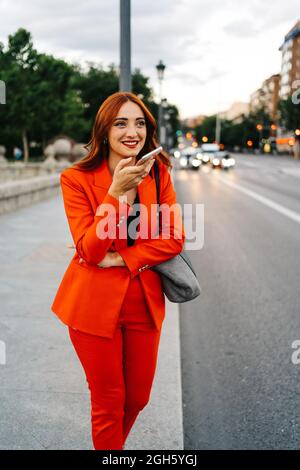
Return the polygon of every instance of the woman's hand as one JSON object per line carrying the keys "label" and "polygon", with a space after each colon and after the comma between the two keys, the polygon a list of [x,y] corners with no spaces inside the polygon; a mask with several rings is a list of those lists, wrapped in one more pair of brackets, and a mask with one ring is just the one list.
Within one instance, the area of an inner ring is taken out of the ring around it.
{"label": "woman's hand", "polygon": [[126,266],[126,265],[123,259],[119,254],[118,252],[107,252],[103,259],[102,259],[100,263],[97,264],[98,267],[103,268],[111,267]]}
{"label": "woman's hand", "polygon": [[128,165],[132,157],[120,160],[116,167],[114,171],[113,177],[113,181],[108,191],[112,196],[117,197],[124,195],[128,191],[136,187],[149,172],[155,160],[154,156],[149,160],[140,165]]}

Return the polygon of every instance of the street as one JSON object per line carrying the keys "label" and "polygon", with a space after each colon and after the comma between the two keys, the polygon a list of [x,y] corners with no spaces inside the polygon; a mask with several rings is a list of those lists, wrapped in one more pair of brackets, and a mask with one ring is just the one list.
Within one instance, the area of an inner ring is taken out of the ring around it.
{"label": "street", "polygon": [[299,256],[300,232],[300,162],[287,157],[242,155],[235,155],[236,167],[228,172],[203,166],[199,171],[178,170],[175,177],[178,200],[182,203],[204,203],[204,247],[200,250],[190,252],[202,289],[201,297],[180,306],[180,319],[184,440],[184,449],[300,449],[299,394],[300,365],[292,363],[293,341],[300,339],[299,294],[300,269]]}

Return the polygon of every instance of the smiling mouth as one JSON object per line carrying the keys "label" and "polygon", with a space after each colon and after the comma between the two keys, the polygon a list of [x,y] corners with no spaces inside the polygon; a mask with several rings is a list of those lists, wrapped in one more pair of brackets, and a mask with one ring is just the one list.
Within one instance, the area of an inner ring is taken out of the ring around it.
{"label": "smiling mouth", "polygon": [[126,147],[131,148],[132,148],[136,147],[139,142],[140,141],[124,141],[122,142]]}

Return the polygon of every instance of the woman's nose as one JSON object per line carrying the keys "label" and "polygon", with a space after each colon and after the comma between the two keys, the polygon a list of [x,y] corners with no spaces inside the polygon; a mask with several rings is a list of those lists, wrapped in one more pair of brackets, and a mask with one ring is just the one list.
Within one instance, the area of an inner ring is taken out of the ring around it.
{"label": "woman's nose", "polygon": [[134,128],[132,129],[127,129],[126,136],[126,137],[131,138],[136,138],[138,134],[137,133],[136,129]]}
{"label": "woman's nose", "polygon": [[126,131],[126,136],[129,137],[137,137],[138,135],[137,129],[135,125],[133,124],[128,124]]}

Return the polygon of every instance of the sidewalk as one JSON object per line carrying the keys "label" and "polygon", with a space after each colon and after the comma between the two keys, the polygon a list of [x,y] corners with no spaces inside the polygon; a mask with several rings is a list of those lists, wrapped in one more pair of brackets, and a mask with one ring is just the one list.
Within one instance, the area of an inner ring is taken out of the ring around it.
{"label": "sidewalk", "polygon": [[[76,356],[65,326],[50,309],[57,288],[73,252],[65,247],[72,241],[64,211],[62,199],[60,195],[23,209],[1,216],[0,252],[1,268],[0,296],[1,300],[0,339],[6,344],[6,365],[0,365],[0,397],[1,403],[0,426],[0,449],[93,449],[90,432],[90,413],[89,392],[82,367]],[[149,404],[140,414],[126,442],[126,449],[155,449],[160,450],[183,449],[182,408],[178,305],[167,302],[167,310],[162,332],[157,369]]]}

